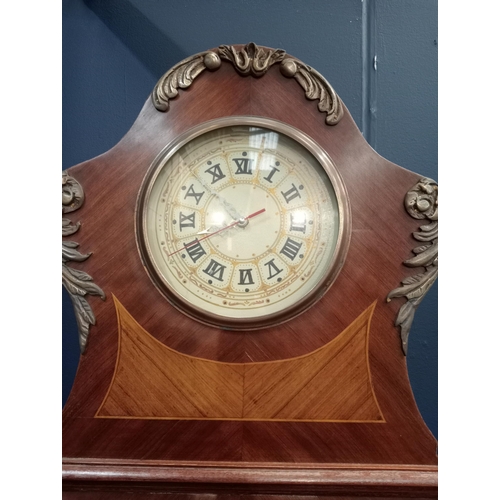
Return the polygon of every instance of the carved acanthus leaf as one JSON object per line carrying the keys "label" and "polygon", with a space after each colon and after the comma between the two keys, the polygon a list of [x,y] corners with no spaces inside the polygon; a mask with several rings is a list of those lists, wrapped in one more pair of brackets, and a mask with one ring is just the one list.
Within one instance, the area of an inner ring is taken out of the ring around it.
{"label": "carved acanthus leaf", "polygon": [[404,261],[404,265],[411,267],[424,267],[425,271],[402,281],[402,286],[391,291],[386,298],[388,302],[393,298],[406,297],[408,301],[401,307],[394,324],[401,328],[402,349],[405,355],[407,354],[408,338],[412,322],[417,308],[436,279],[438,274],[438,187],[434,180],[423,178],[407,193],[405,200],[405,206],[409,214],[416,219],[428,219],[434,222],[420,226],[419,231],[412,234],[416,240],[430,243],[413,248],[414,257]]}
{"label": "carved acanthus leaf", "polygon": [[209,51],[197,54],[182,61],[167,72],[159,81],[154,88],[152,96],[155,107],[161,111],[167,111],[169,108],[169,100],[175,98],[178,94],[178,88],[185,89],[189,87],[197,76],[206,69],[213,70],[217,69],[221,65],[220,57],[214,52]]}
{"label": "carved acanthus leaf", "polygon": [[288,77],[294,77],[304,90],[306,98],[310,100],[319,100],[318,107],[318,111],[328,113],[325,120],[328,125],[334,125],[338,123],[343,115],[343,108],[341,100],[325,78],[315,70],[296,59],[292,58],[285,59],[281,66],[281,73]]}
{"label": "carved acanthus leaf", "polygon": [[[102,289],[95,284],[90,276],[83,271],[70,268],[66,263],[71,261],[82,262],[89,258],[91,253],[83,254],[77,250],[79,244],[73,241],[62,241],[62,283],[68,292],[74,307],[78,327],[80,351],[84,353],[86,348],[90,325],[95,325],[95,316],[85,296],[90,295],[99,296],[103,301],[106,297]],[[62,178],[62,210],[64,214],[77,210],[83,204],[84,196],[82,186],[73,178],[63,171]],[[81,222],[73,223],[68,219],[62,218],[62,236],[68,236],[78,232]]]}
{"label": "carved acanthus leaf", "polygon": [[80,225],[79,221],[75,224],[74,224],[68,219],[63,218],[62,221],[62,236],[68,236],[75,233],[79,229]]}
{"label": "carved acanthus leaf", "polygon": [[76,242],[68,241],[62,241],[62,259],[63,263],[70,261],[81,262],[85,261],[92,254],[83,254],[75,249],[79,246]]}

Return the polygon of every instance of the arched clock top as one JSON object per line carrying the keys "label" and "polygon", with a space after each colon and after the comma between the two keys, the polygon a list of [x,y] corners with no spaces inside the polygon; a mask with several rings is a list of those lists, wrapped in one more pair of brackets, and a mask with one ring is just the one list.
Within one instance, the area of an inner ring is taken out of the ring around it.
{"label": "arched clock top", "polygon": [[344,113],[342,102],[327,80],[318,72],[296,58],[287,55],[283,49],[273,49],[259,46],[254,43],[250,43],[244,46],[234,45],[235,46],[221,45],[216,49],[199,53],[183,60],[165,73],[155,86],[152,95],[152,99],[155,106],[159,111],[168,111],[170,100],[178,96],[179,88],[184,89],[188,88],[197,76],[205,70],[214,71],[220,68],[223,60],[231,63],[240,75],[258,78],[264,76],[268,69],[276,63],[280,63],[280,73],[287,78],[294,78],[304,90],[306,98],[310,100],[318,100],[318,110],[327,114],[325,121],[327,125],[336,125],[341,119]]}

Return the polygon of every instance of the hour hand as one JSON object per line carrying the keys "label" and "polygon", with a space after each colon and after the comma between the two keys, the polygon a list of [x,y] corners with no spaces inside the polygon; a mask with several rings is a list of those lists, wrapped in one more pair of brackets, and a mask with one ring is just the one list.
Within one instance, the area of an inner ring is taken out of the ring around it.
{"label": "hour hand", "polygon": [[209,193],[216,197],[226,211],[234,220],[242,219],[243,217],[236,209],[232,204],[227,201],[220,195],[210,187],[210,185],[205,182],[202,178],[198,178],[203,187],[209,191]]}

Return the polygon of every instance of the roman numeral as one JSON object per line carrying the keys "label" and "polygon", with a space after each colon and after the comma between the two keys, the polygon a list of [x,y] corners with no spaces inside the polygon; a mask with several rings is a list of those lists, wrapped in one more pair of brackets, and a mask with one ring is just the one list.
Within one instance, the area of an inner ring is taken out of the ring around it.
{"label": "roman numeral", "polygon": [[251,268],[249,269],[239,269],[240,279],[238,284],[241,285],[249,285],[254,284],[254,281],[252,275],[252,270]]}
{"label": "roman numeral", "polygon": [[300,198],[300,194],[296,186],[292,183],[292,188],[289,190],[285,192],[281,192],[287,204],[292,200],[297,197],[298,197]]}
{"label": "roman numeral", "polygon": [[290,231],[299,231],[303,233],[305,233],[306,229],[306,219],[305,215],[303,215],[291,214]]}
{"label": "roman numeral", "polygon": [[179,216],[180,231],[187,227],[194,228],[195,226],[195,211],[191,214],[187,215],[185,215],[181,212],[180,211]]}
{"label": "roman numeral", "polygon": [[201,257],[206,254],[205,250],[203,248],[197,238],[196,239],[189,243],[185,243],[184,246],[190,258],[192,259],[193,263],[197,263],[195,262]]}
{"label": "roman numeral", "polygon": [[296,257],[303,243],[299,243],[289,238],[288,237],[284,245],[280,252],[289,258],[293,261]]}
{"label": "roman numeral", "polygon": [[237,171],[236,169],[235,175],[244,174],[252,175],[252,167],[251,162],[254,160],[247,158],[233,158],[233,160],[237,167]]}
{"label": "roman numeral", "polygon": [[203,270],[203,272],[215,279],[222,282],[223,281],[223,277],[224,271],[225,270],[227,266],[225,266],[219,263],[213,259],[211,259],[206,269]]}
{"label": "roman numeral", "polygon": [[269,274],[267,279],[272,279],[283,271],[283,269],[279,269],[275,263],[274,262],[274,258],[268,262],[263,265],[268,266],[268,272]]}
{"label": "roman numeral", "polygon": [[220,167],[220,164],[217,164],[205,170],[205,173],[210,173],[212,176],[212,180],[211,184],[213,184],[222,179],[226,177],[222,171]]}
{"label": "roman numeral", "polygon": [[194,191],[193,184],[191,184],[184,198],[185,200],[188,196],[190,197],[194,197],[196,200],[196,205],[198,205],[200,200],[205,192],[205,191],[200,192],[202,193],[197,193]]}
{"label": "roman numeral", "polygon": [[272,170],[271,171],[268,175],[269,176],[264,177],[264,180],[268,181],[269,183],[273,183],[272,178],[276,172],[279,172],[279,169],[275,167],[271,167]]}

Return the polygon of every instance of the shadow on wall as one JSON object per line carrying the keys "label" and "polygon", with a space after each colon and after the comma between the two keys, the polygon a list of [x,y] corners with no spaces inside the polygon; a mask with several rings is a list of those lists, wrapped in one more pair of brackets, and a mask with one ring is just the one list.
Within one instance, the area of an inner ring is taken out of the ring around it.
{"label": "shadow on wall", "polygon": [[102,21],[130,50],[147,68],[158,80],[172,65],[191,55],[184,52],[175,44],[150,21],[133,5],[128,0],[83,0],[85,5],[93,11]]}

